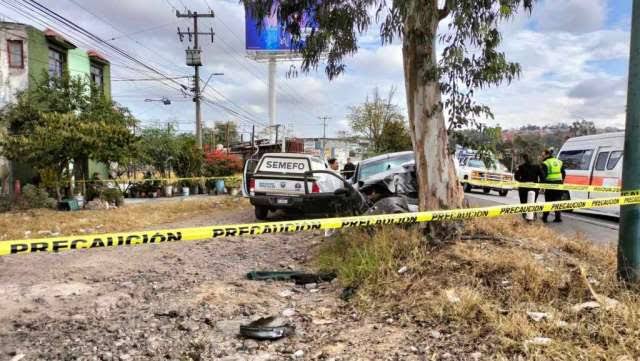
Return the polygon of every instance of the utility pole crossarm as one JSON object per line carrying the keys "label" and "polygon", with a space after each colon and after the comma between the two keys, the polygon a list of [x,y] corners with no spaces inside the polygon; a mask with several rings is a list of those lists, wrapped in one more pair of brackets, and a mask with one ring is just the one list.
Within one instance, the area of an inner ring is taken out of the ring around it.
{"label": "utility pole crossarm", "polygon": [[178,35],[181,41],[182,41],[185,35],[187,35],[191,43],[192,39],[194,44],[193,49],[187,49],[187,65],[194,67],[194,76],[193,99],[195,104],[196,118],[196,143],[198,148],[202,150],[202,131],[201,108],[201,93],[199,68],[202,64],[201,55],[200,56],[201,50],[198,43],[199,36],[203,35],[207,35],[211,36],[211,42],[213,43],[215,34],[212,27],[210,32],[198,32],[198,18],[211,18],[216,17],[212,9],[209,13],[203,13],[193,12],[189,10],[185,13],[176,10],[176,16],[179,18],[193,18],[193,32],[188,28],[186,32],[182,31],[178,27]]}

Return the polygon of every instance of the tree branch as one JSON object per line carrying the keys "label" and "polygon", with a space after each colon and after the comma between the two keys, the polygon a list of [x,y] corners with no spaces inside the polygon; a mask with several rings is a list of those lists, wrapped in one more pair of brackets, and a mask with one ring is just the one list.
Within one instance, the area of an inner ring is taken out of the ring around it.
{"label": "tree branch", "polygon": [[450,9],[448,5],[449,1],[445,1],[444,7],[442,9],[438,9],[438,19],[439,21],[447,17],[450,13]]}

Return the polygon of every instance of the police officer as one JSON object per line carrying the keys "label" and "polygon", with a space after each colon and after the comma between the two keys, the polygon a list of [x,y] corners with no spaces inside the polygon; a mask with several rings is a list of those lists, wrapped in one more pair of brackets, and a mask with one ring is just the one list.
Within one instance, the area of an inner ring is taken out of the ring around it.
{"label": "police officer", "polygon": [[[542,180],[544,183],[555,184],[562,184],[566,175],[564,166],[562,161],[554,157],[554,150],[551,148],[544,151],[543,156],[543,160],[541,168],[542,174]],[[548,189],[544,191],[545,195],[545,201],[551,202],[552,201],[558,201],[562,199],[563,191]],[[555,211],[555,215],[554,222],[562,222],[561,213],[560,211]],[[544,223],[548,223],[549,212],[543,212],[542,219]]]}

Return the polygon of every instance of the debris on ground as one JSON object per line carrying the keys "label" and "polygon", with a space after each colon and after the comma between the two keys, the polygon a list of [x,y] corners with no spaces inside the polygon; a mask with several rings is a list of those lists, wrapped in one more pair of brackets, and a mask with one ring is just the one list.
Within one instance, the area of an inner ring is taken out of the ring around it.
{"label": "debris on ground", "polygon": [[260,318],[246,325],[240,325],[240,335],[244,337],[259,340],[274,340],[293,335],[295,332],[295,327],[283,320],[273,316]]}
{"label": "debris on ground", "polygon": [[542,312],[527,312],[527,316],[531,319],[536,322],[539,322],[543,320],[551,320],[552,316],[548,313]]}
{"label": "debris on ground", "polygon": [[336,272],[327,272],[311,273],[299,271],[251,271],[246,274],[247,279],[251,280],[262,281],[270,280],[275,281],[288,281],[293,280],[297,285],[317,284],[323,282],[330,282],[337,277]]}
{"label": "debris on ground", "polygon": [[357,290],[357,287],[352,286],[348,286],[343,289],[340,295],[340,299],[341,299],[344,301],[349,301],[355,294]]}

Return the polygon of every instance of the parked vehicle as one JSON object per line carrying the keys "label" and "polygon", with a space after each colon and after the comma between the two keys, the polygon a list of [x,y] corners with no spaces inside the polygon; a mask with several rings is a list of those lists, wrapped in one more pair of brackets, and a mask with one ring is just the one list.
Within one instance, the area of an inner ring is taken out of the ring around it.
{"label": "parked vehicle", "polygon": [[336,172],[329,170],[323,160],[313,155],[297,153],[267,153],[257,162],[249,160],[245,166],[245,182],[243,192],[254,206],[256,219],[263,220],[268,217],[269,211],[282,210],[297,216],[331,216],[360,214],[366,206],[362,196],[354,189],[352,185]]}
{"label": "parked vehicle", "polygon": [[457,167],[457,174],[460,181],[463,185],[465,193],[477,188],[481,188],[486,195],[492,190],[497,191],[500,196],[506,196],[512,188],[510,187],[491,187],[474,185],[466,181],[469,180],[481,180],[510,182],[514,180],[513,173],[509,172],[506,167],[495,159],[492,167],[488,168],[483,160],[473,157],[467,157],[456,163]]}
{"label": "parked vehicle", "polygon": [[382,173],[391,169],[399,167],[403,164],[409,162],[415,162],[415,157],[413,151],[405,151],[401,152],[389,153],[380,155],[360,161],[357,165],[353,177],[350,179],[356,189],[368,178],[377,174]]}
{"label": "parked vehicle", "polygon": [[[565,183],[570,184],[588,185],[610,187],[621,186],[624,142],[624,132],[608,133],[570,138],[564,143],[557,157],[562,161],[566,171]],[[608,197],[615,197],[618,193],[611,193],[576,191],[569,191],[570,199],[584,199]],[[619,216],[620,207],[604,207],[579,210],[575,211]]]}

